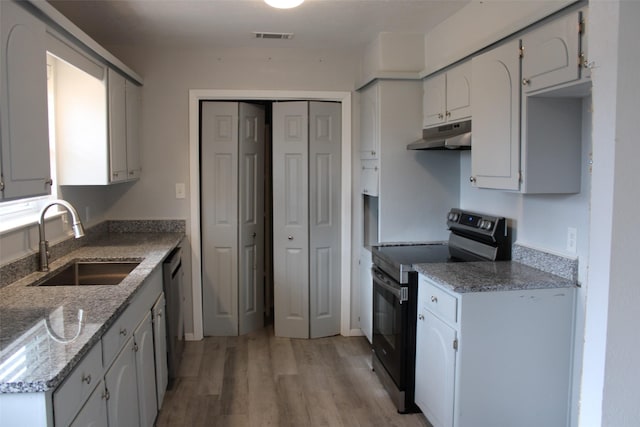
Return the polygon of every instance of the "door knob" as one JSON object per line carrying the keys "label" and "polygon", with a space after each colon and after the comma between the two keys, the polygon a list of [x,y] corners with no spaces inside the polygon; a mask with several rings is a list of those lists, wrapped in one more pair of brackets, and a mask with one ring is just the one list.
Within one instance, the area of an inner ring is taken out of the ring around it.
{"label": "door knob", "polygon": [[292,235],[289,235],[288,237],[288,241],[289,239],[290,241],[294,239]]}

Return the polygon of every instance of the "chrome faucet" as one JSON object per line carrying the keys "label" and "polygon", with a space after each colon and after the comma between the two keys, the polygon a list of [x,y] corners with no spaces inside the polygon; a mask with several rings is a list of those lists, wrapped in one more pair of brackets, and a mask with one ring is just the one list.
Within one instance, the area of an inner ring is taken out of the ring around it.
{"label": "chrome faucet", "polygon": [[45,213],[52,205],[59,205],[65,207],[72,217],[72,228],[76,239],[84,236],[85,234],[83,226],[79,218],[79,216],[75,208],[69,203],[64,200],[54,200],[42,208],[38,224],[39,226],[39,247],[40,267],[40,271],[49,271],[48,263],[49,255],[49,244],[45,237],[45,226],[44,219]]}

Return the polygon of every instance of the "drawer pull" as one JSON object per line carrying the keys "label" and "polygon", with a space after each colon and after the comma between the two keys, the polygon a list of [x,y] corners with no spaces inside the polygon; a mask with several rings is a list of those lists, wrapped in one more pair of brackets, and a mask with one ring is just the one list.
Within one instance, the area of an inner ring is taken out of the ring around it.
{"label": "drawer pull", "polygon": [[91,382],[91,375],[84,375],[83,373],[81,380],[83,382],[87,384],[88,386]]}
{"label": "drawer pull", "polygon": [[419,314],[418,317],[419,320],[424,320],[424,316],[423,314]]}
{"label": "drawer pull", "polygon": [[110,398],[110,394],[108,390],[109,389],[105,389],[101,397],[105,400],[109,400]]}
{"label": "drawer pull", "polygon": [[122,328],[119,333],[121,334],[119,335],[126,336],[127,336],[127,332],[128,333],[126,328]]}
{"label": "drawer pull", "polygon": [[433,303],[437,303],[438,301],[437,297],[435,296],[431,296],[431,302]]}

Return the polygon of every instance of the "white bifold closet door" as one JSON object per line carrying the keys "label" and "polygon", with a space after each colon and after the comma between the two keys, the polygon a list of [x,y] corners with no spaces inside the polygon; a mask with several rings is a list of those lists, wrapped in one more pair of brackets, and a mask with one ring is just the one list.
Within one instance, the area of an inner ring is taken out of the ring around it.
{"label": "white bifold closet door", "polygon": [[340,263],[341,241],[340,237],[341,169],[340,159],[341,147],[341,104],[330,102],[304,102],[281,102],[273,104],[273,232],[275,331],[276,336],[299,338],[313,338],[338,334],[340,330]]}
{"label": "white bifold closet door", "polygon": [[201,105],[201,205],[203,316],[204,336],[234,336],[264,327],[264,277],[263,273],[264,245],[264,194],[262,187],[264,168],[264,138],[265,118],[264,107],[247,103],[206,101]]}

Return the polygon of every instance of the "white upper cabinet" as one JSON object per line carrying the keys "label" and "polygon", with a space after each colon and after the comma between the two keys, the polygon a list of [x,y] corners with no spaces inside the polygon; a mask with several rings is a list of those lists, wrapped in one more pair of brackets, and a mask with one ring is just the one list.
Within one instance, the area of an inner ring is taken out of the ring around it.
{"label": "white upper cabinet", "polygon": [[108,71],[108,88],[109,148],[110,182],[117,182],[127,180],[127,149],[126,114],[126,100],[125,77],[110,68]]}
{"label": "white upper cabinet", "polygon": [[556,18],[523,35],[473,58],[473,138],[471,182],[476,187],[518,191],[531,194],[569,194],[579,192],[581,183],[582,97],[588,93],[588,76],[582,77],[580,35],[582,12],[575,11]]}
{"label": "white upper cabinet", "polygon": [[360,159],[378,159],[380,143],[379,116],[379,84],[373,83],[368,86],[360,92],[361,107],[360,114],[360,128],[361,130],[360,153]]}
{"label": "white upper cabinet", "polygon": [[472,173],[471,182],[478,187],[511,190],[519,190],[520,140],[520,73],[519,40],[513,40],[473,58],[472,96],[474,101],[473,108]]}
{"label": "white upper cabinet", "polygon": [[[49,62],[54,64],[55,85],[54,89],[58,175],[60,185],[104,185],[134,180],[140,177],[140,164],[139,145],[140,87],[130,81],[116,71],[96,64],[90,73],[62,59],[49,57]],[[78,112],[82,112],[82,120],[78,120]]]}
{"label": "white upper cabinet", "polygon": [[469,118],[471,117],[471,82],[472,68],[471,61],[467,61],[441,74],[425,79],[423,83],[423,127],[427,128],[433,126],[448,122],[454,122]]}
{"label": "white upper cabinet", "polygon": [[47,76],[45,38],[45,25],[15,2],[3,0],[0,4],[0,28],[2,45],[0,51],[0,134],[1,141],[0,150],[1,165],[0,200],[7,200],[49,194],[51,189],[47,105]]}
{"label": "white upper cabinet", "polygon": [[523,92],[528,94],[555,86],[575,81],[581,78],[584,55],[581,44],[582,13],[577,11],[549,22],[531,31],[525,33],[522,37],[522,80]]}
{"label": "white upper cabinet", "polygon": [[108,71],[109,117],[110,176],[110,180],[112,183],[130,180],[139,178],[141,169],[140,165],[139,148],[140,131],[139,122],[141,99],[139,86],[129,80],[111,68]]}
{"label": "white upper cabinet", "polygon": [[141,118],[141,87],[128,80],[125,82],[126,120],[126,140],[127,152],[126,156],[127,162],[127,175],[129,180],[140,178],[141,169],[140,152],[141,126],[140,128]]}

